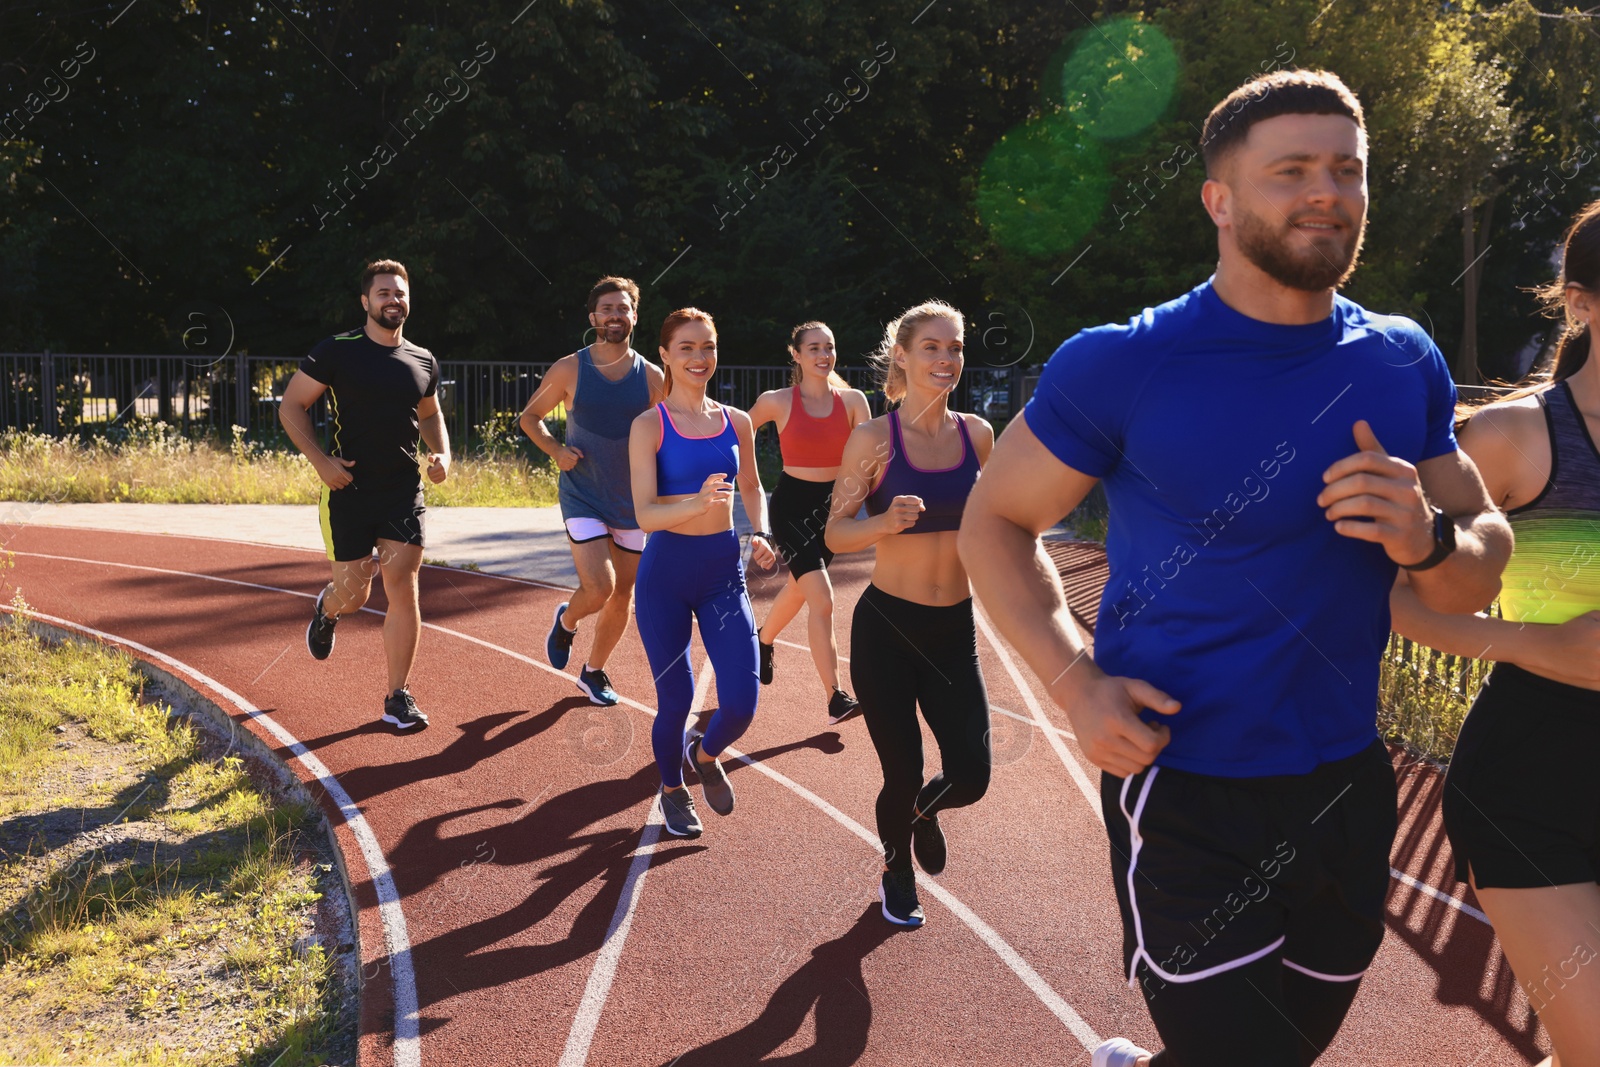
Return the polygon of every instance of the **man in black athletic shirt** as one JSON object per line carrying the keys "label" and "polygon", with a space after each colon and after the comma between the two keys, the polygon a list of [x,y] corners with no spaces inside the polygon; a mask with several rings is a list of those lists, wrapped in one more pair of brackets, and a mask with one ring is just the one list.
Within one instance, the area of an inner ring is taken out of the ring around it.
{"label": "man in black athletic shirt", "polygon": [[[424,505],[417,450],[419,434],[428,447],[428,476],[436,484],[446,480],[451,460],[448,437],[437,399],[438,365],[434,355],[400,336],[410,308],[406,267],[391,259],[369,263],[361,278],[365,327],[326,339],[315,346],[286,387],[279,418],[296,446],[307,456],[324,484],[320,507],[321,524],[333,576],[318,598],[306,634],[307,648],[319,661],[331,655],[337,618],[362,607],[370,593],[374,547],[389,603],[384,626],[389,692],[381,719],[399,731],[425,728],[428,720],[406,687],[420,637],[418,578],[424,540]],[[326,392],[329,403],[329,448],[317,445],[308,409]]]}

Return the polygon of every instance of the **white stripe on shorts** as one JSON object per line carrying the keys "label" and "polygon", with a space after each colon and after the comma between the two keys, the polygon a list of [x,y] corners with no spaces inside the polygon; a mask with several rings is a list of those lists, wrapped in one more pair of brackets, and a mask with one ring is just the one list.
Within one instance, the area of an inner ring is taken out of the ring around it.
{"label": "white stripe on shorts", "polygon": [[1130,960],[1128,981],[1129,989],[1137,989],[1136,970],[1141,957],[1153,973],[1167,981],[1178,983],[1193,982],[1250,964],[1279,948],[1286,938],[1283,934],[1269,944],[1245,956],[1192,973],[1181,975],[1166,971],[1157,964],[1146,949],[1135,889],[1135,873],[1142,842],[1138,824],[1151,789],[1160,768],[1152,766],[1142,787],[1134,811],[1130,814],[1127,808],[1127,797],[1133,778],[1125,778],[1118,804],[1129,826],[1130,840],[1130,857],[1127,877],[1129,902],[1133,917],[1137,947]]}

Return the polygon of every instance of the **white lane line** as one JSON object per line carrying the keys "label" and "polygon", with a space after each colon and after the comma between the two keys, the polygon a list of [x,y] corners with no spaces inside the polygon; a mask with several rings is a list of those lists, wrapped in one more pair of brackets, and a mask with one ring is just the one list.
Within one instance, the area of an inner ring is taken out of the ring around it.
{"label": "white lane line", "polygon": [[[949,891],[919,873],[918,883],[938,899],[994,952],[1088,1050],[1099,1043],[1092,1030],[1084,1021],[1006,941]],[[876,835],[818,795],[774,769],[730,747],[723,754],[745,764],[797,794],[877,851],[880,847]],[[12,555],[61,560],[95,566],[110,566],[220,582],[314,599],[313,594],[198,573],[72,557],[15,551]],[[433,623],[423,622],[422,626],[499,653],[570,682],[570,676],[544,662],[480,638]],[[654,718],[655,710],[623,695],[619,701]],[[361,610],[381,615],[376,609],[365,608]]]}
{"label": "white lane line", "polygon": [[1458,899],[1391,866],[1390,871],[1392,877],[1402,883],[1450,906],[1488,925],[1492,925],[1484,912]]}
{"label": "white lane line", "polygon": [[[394,1067],[419,1067],[421,1061],[418,998],[407,928],[400,900],[387,860],[375,835],[357,805],[325,765],[282,725],[219,681],[174,658],[142,643],[34,610],[31,616],[49,623],[132,649],[214,690],[235,706],[243,715],[259,722],[296,757],[337,805],[339,813],[356,838],[376,890],[392,980],[395,1012],[394,1043]],[[11,608],[0,606],[0,610],[10,614]]]}
{"label": "white lane line", "polygon": [[[652,804],[603,943],[591,971],[558,1067],[583,1067],[601,1018],[629,932],[653,854],[661,838],[663,818],[658,799]],[[703,706],[713,672],[709,659],[702,667],[687,720],[693,723]]]}
{"label": "white lane line", "polygon": [[714,673],[713,667],[709,659],[704,663],[697,679],[687,723],[692,726],[696,722],[704,704]]}
{"label": "white lane line", "polygon": [[1034,723],[1039,727],[1085,798],[1094,817],[1104,825],[1098,789],[1091,783],[1084,769],[1057,734],[1034,694],[1031,686],[983,613],[974,606],[974,616],[978,626],[996,652],[1032,715]]}
{"label": "white lane line", "polygon": [[611,987],[624,945],[630,931],[637,904],[652,857],[661,836],[662,823],[659,803],[652,803],[648,819],[640,837],[622,888],[622,893],[589,977],[558,1067],[581,1067],[585,1063]]}
{"label": "white lane line", "polygon": [[[164,531],[128,530],[110,527],[67,525],[39,521],[19,522],[8,519],[4,504],[0,504],[0,526],[12,526],[141,536],[199,540],[211,542],[277,550],[294,553],[314,555],[323,560],[327,558],[325,549],[188,533],[175,534]],[[577,587],[517,576],[470,570],[466,568],[424,562],[421,566],[425,569],[434,569],[459,573],[464,571],[479,577],[573,593]],[[67,559],[71,557],[42,557]]]}

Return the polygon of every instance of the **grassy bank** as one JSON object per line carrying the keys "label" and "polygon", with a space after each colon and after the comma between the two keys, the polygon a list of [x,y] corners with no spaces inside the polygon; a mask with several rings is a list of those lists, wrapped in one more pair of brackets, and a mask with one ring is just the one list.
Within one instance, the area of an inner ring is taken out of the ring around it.
{"label": "grassy bank", "polygon": [[[94,438],[86,442],[15,431],[0,434],[0,500],[67,503],[137,502],[148,503],[308,504],[317,502],[322,486],[307,460],[298,453],[265,449],[237,438],[229,445],[186,438],[160,423],[138,424],[120,439]],[[450,478],[442,485],[427,484],[428,506],[547,506],[555,503],[555,468],[531,464],[523,455],[507,450],[457,456]]]}
{"label": "grassy bank", "polygon": [[18,626],[0,620],[0,1063],[303,1066],[354,1063],[355,993],[334,962],[343,946],[325,943],[317,929],[339,930],[322,898],[342,893],[326,842],[312,829],[314,814],[255,787],[240,760],[218,741],[142,698],[142,680],[129,657],[96,645],[46,644]]}

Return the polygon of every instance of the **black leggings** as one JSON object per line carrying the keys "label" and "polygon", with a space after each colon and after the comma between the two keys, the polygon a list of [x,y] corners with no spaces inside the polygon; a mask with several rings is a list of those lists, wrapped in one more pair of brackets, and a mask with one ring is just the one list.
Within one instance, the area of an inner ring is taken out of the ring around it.
{"label": "black leggings", "polygon": [[1151,1016],[1167,1047],[1152,1058],[1151,1067],[1307,1067],[1326,1049],[1337,1033],[1356,996],[1360,981],[1335,982],[1312,978],[1283,965],[1277,952],[1247,965],[1187,984],[1152,980],[1145,965],[1140,964],[1140,980]]}
{"label": "black leggings", "polygon": [[[987,695],[977,656],[972,600],[946,607],[931,607],[896,598],[870,584],[854,608],[851,639],[851,678],[885,777],[876,805],[876,821],[887,865],[891,870],[910,869],[913,809],[925,815],[974,803],[984,796],[990,781],[990,722]],[[939,747],[942,770],[924,785],[922,739],[916,711],[919,705]]]}

